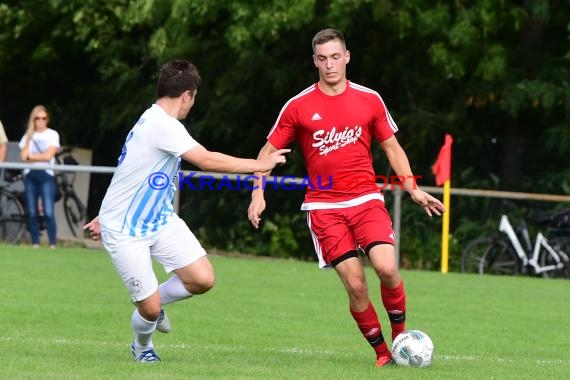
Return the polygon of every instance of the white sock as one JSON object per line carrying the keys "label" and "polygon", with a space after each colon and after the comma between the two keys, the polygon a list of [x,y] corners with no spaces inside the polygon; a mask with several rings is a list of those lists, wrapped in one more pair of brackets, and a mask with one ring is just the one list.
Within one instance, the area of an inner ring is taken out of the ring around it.
{"label": "white sock", "polygon": [[134,335],[135,343],[136,348],[146,348],[153,347],[152,342],[152,335],[156,327],[156,321],[149,321],[145,319],[140,315],[139,311],[135,308],[131,318]]}
{"label": "white sock", "polygon": [[178,275],[174,275],[163,283],[159,285],[159,289],[161,304],[164,305],[179,301],[191,297],[192,295],[184,286]]}

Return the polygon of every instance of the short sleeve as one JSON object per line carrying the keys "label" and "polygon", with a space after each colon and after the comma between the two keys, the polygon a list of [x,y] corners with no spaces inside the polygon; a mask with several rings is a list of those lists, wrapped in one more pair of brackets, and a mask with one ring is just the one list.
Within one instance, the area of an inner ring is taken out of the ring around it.
{"label": "short sleeve", "polygon": [[398,130],[398,128],[396,124],[392,118],[385,104],[379,94],[376,94],[378,98],[374,100],[375,116],[375,123],[373,127],[373,133],[375,138],[378,142],[382,142],[393,136]]}
{"label": "short sleeve", "polygon": [[51,147],[60,148],[60,137],[58,132],[54,130],[51,130],[51,133],[49,134],[48,141],[48,148]]}
{"label": "short sleeve", "polygon": [[278,149],[282,149],[286,147],[295,140],[296,134],[296,127],[297,123],[295,115],[296,113],[294,106],[288,103],[282,109],[274,125],[266,138],[272,145]]}
{"label": "short sleeve", "polygon": [[156,136],[157,145],[158,149],[164,151],[177,157],[181,156],[185,152],[199,145],[199,143],[193,138],[191,136],[185,128],[183,124],[176,120],[174,120],[163,127],[157,129],[161,136]]}

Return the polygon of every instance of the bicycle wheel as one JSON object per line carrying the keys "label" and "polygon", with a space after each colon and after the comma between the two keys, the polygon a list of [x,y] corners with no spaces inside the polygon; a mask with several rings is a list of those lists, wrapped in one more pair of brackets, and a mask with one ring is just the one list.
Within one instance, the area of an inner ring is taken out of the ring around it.
{"label": "bicycle wheel", "polygon": [[490,236],[486,236],[471,241],[462,252],[461,260],[460,264],[461,272],[466,273],[480,273],[481,261],[485,254],[491,247],[493,243],[494,237]]}
{"label": "bicycle wheel", "polygon": [[[548,242],[552,248],[556,251],[559,256],[559,258],[564,264],[564,268],[543,272],[544,277],[553,278],[570,278],[570,237],[553,237],[548,239]],[[540,253],[540,264],[542,267],[550,265],[556,265],[557,263],[550,253],[543,249]]]}
{"label": "bicycle wheel", "polygon": [[462,253],[461,262],[461,269],[463,273],[493,274],[498,275],[517,275],[521,273],[521,263],[516,253],[507,240],[501,237],[494,235],[478,238],[470,242]]}
{"label": "bicycle wheel", "polygon": [[85,207],[81,201],[78,197],[74,192],[70,192],[65,194],[63,199],[64,203],[64,212],[68,226],[74,237],[78,236],[77,229],[82,227],[85,217],[86,211]]}
{"label": "bicycle wheel", "polygon": [[3,191],[0,194],[0,241],[8,243],[18,243],[22,236],[26,227],[25,224],[25,215],[23,207],[17,198],[17,197],[10,193]]}

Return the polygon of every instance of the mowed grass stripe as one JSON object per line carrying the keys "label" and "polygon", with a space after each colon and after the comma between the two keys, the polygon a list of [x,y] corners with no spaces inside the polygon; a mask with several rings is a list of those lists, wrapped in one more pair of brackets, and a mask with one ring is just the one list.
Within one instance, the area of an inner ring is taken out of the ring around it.
{"label": "mowed grass stripe", "polygon": [[[326,379],[377,378],[385,375],[394,378],[450,379],[465,378],[566,378],[570,372],[570,357],[567,343],[570,339],[567,323],[570,307],[568,301],[570,281],[527,278],[505,278],[409,271],[403,272],[408,293],[408,327],[423,330],[433,338],[437,356],[433,366],[425,370],[402,368],[379,370],[373,367],[373,353],[360,336],[348,312],[346,294],[334,272],[318,270],[316,264],[292,260],[235,258],[218,256],[211,257],[217,276],[217,286],[208,294],[166,307],[175,328],[171,334],[156,334],[154,341],[163,362],[150,368],[132,363],[128,349],[133,336],[129,328],[132,305],[105,251],[70,248],[55,251],[18,246],[0,246],[0,292],[3,316],[0,326],[0,344],[3,361],[0,367],[0,378],[163,378]],[[389,323],[379,300],[377,282],[372,272],[367,270],[373,301],[389,336]],[[167,278],[161,268],[156,266],[160,280]]]}

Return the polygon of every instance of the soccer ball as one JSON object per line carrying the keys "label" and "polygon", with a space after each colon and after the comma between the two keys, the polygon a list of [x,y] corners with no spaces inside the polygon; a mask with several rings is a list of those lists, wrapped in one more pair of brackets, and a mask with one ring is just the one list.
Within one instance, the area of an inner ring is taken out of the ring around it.
{"label": "soccer ball", "polygon": [[392,354],[393,358],[398,365],[422,368],[430,366],[433,360],[434,348],[431,338],[424,332],[417,330],[409,330],[400,334],[394,339],[392,347]]}

